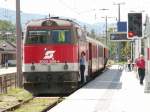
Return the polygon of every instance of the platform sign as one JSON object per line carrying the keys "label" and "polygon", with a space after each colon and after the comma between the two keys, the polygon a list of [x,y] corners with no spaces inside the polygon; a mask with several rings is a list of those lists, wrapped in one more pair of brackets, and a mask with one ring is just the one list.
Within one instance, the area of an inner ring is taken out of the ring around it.
{"label": "platform sign", "polygon": [[127,36],[127,32],[117,32],[110,34],[110,41],[131,41],[131,39],[128,39]]}
{"label": "platform sign", "polygon": [[117,32],[127,32],[127,22],[117,22]]}

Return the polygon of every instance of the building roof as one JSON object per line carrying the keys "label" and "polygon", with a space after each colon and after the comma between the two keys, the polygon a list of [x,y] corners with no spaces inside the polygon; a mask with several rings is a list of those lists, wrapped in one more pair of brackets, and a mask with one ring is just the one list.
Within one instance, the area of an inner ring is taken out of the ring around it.
{"label": "building roof", "polygon": [[0,52],[14,53],[16,52],[16,45],[11,42],[3,40],[1,40],[0,43]]}

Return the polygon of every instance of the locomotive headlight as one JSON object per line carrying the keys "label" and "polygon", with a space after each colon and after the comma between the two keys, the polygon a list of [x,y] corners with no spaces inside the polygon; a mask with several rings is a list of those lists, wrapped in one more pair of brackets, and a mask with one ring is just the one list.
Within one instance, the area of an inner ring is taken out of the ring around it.
{"label": "locomotive headlight", "polygon": [[34,62],[32,62],[31,69],[33,72],[35,69],[35,67]]}
{"label": "locomotive headlight", "polygon": [[68,66],[67,62],[65,62],[64,69],[67,70],[68,68]]}

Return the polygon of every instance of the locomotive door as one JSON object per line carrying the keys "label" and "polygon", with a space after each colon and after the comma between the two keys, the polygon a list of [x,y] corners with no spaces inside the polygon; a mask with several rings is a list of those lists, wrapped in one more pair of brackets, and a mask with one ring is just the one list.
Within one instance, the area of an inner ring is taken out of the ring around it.
{"label": "locomotive door", "polygon": [[88,70],[88,75],[91,76],[92,72],[92,44],[90,42],[88,48],[89,46],[89,57]]}

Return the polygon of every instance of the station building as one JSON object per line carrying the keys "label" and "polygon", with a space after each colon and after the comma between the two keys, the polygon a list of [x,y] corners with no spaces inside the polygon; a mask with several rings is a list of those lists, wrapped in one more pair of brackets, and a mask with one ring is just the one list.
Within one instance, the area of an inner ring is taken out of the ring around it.
{"label": "station building", "polygon": [[0,43],[0,67],[4,67],[5,66],[5,62],[7,61],[9,66],[15,66],[16,64],[16,45],[13,43],[6,40],[1,40]]}

